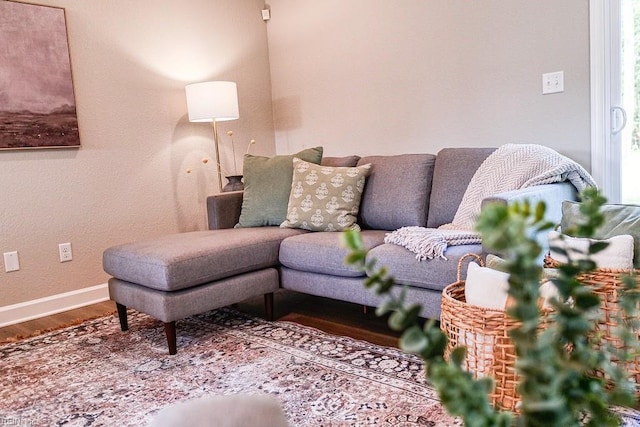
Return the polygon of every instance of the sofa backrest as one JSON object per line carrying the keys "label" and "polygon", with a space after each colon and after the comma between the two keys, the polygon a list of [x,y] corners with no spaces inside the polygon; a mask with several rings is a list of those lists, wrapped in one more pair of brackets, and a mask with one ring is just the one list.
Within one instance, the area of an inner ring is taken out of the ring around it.
{"label": "sofa backrest", "polygon": [[431,193],[428,211],[427,227],[437,227],[452,221],[469,183],[475,172],[485,159],[497,149],[494,148],[445,148],[438,152],[435,163]]}
{"label": "sofa backrest", "polygon": [[428,208],[431,191],[431,183],[434,172],[435,156],[431,154],[404,154],[391,156],[373,156],[363,157],[358,161],[358,165],[372,163],[371,172],[366,182],[361,202],[358,223],[363,229],[393,230],[405,226],[426,226]]}
{"label": "sofa backrest", "polygon": [[352,156],[337,157],[323,156],[320,164],[323,166],[336,167],[355,167],[360,159],[360,156],[354,155],[350,155]]}

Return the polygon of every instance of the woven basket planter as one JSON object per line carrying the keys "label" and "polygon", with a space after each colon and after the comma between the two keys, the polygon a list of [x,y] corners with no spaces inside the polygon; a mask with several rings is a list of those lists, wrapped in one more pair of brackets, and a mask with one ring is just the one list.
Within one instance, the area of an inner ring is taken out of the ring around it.
{"label": "woven basket planter", "polygon": [[509,331],[518,325],[516,321],[508,316],[504,310],[489,309],[465,303],[465,281],[460,279],[463,262],[467,257],[473,257],[484,267],[484,263],[480,257],[474,254],[467,254],[459,260],[457,271],[458,280],[445,288],[442,295],[441,328],[446,334],[449,340],[445,353],[446,360],[455,347],[462,346],[467,347],[467,354],[463,366],[477,378],[486,377],[493,377],[495,381],[495,388],[489,397],[493,405],[502,409],[517,412],[517,408],[520,398],[517,392],[518,376],[515,367],[516,357],[514,344],[508,335]]}
{"label": "woven basket planter", "polygon": [[[623,348],[623,342],[616,337],[615,330],[619,324],[619,319],[623,318],[623,313],[618,303],[620,293],[625,289],[622,277],[632,274],[636,283],[636,287],[640,287],[640,270],[599,269],[580,275],[577,279],[585,285],[591,287],[593,292],[600,297],[601,304],[600,308],[601,314],[598,324],[598,334],[601,335],[602,345],[609,345],[617,349]],[[625,369],[636,385],[636,395],[640,398],[640,352],[638,348],[629,349],[635,356],[625,364]],[[560,264],[548,255],[544,262],[545,267],[552,268],[557,268]],[[605,377],[604,372],[598,371],[594,374],[601,378]],[[613,359],[616,363],[620,361]]]}
{"label": "woven basket planter", "polygon": [[[519,323],[507,315],[505,311],[485,308],[465,303],[465,281],[461,279],[461,271],[464,260],[469,257],[474,257],[481,265],[485,265],[480,257],[474,254],[467,254],[459,260],[457,272],[457,281],[444,288],[442,299],[441,328],[447,335],[449,339],[444,358],[448,358],[455,347],[462,346],[467,347],[467,354],[463,366],[477,378],[489,376],[495,379],[495,387],[489,397],[494,406],[517,413],[520,400],[517,390],[519,378],[515,367],[516,361],[515,347],[508,334],[511,329],[517,327]],[[601,345],[609,345],[619,349],[623,347],[623,343],[614,334],[622,314],[618,301],[619,293],[625,288],[621,277],[634,273],[636,282],[640,287],[640,271],[600,269],[579,276],[578,280],[585,285],[591,287],[600,298],[602,315],[598,323],[598,333],[601,337]],[[628,349],[636,356],[626,363],[624,367],[636,384],[636,393],[640,398],[640,352],[638,348]],[[545,267],[557,267],[559,263],[547,257]],[[542,313],[541,328],[546,327],[549,311]],[[604,372],[598,371],[593,374],[604,379]]]}

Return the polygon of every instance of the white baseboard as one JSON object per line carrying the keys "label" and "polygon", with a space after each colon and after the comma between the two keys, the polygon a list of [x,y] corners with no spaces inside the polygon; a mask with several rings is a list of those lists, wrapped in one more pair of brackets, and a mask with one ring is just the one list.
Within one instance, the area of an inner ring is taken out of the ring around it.
{"label": "white baseboard", "polygon": [[109,299],[108,289],[108,285],[105,283],[99,285],[25,302],[7,306],[0,307],[0,327],[2,327],[35,319],[105,301]]}

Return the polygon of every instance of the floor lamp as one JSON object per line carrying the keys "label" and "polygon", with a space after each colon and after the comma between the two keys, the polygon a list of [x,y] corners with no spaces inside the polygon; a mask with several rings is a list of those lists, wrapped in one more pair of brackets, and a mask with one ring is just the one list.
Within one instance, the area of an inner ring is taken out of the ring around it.
{"label": "floor lamp", "polygon": [[220,192],[222,192],[222,176],[219,152],[219,141],[216,123],[220,121],[234,120],[239,118],[239,114],[236,83],[227,81],[212,81],[206,82],[190,84],[185,87],[189,120],[191,122],[211,122],[213,127],[217,172]]}

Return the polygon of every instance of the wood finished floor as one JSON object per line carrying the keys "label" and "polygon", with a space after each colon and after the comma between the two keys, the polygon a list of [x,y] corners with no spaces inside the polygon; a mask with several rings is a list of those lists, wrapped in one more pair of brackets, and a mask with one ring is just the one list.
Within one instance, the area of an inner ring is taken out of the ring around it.
{"label": "wood finished floor", "polygon": [[[347,336],[379,345],[397,347],[398,334],[390,330],[386,323],[386,318],[378,318],[372,308],[368,308],[365,313],[362,306],[334,300],[281,290],[276,292],[274,315],[277,320],[290,321],[319,329],[331,334]],[[0,329],[0,342],[18,336],[29,336],[40,331],[55,329],[81,321],[108,315],[115,315],[115,305],[111,300],[101,303],[5,327]],[[265,317],[263,297],[251,299],[238,304],[236,308],[240,311],[261,317]],[[177,322],[177,333],[180,334],[180,322]]]}
{"label": "wood finished floor", "polygon": [[103,316],[115,312],[115,304],[111,301],[108,301],[88,306],[24,322],[0,328],[0,342],[18,336],[26,337],[39,332],[58,328],[81,321]]}

